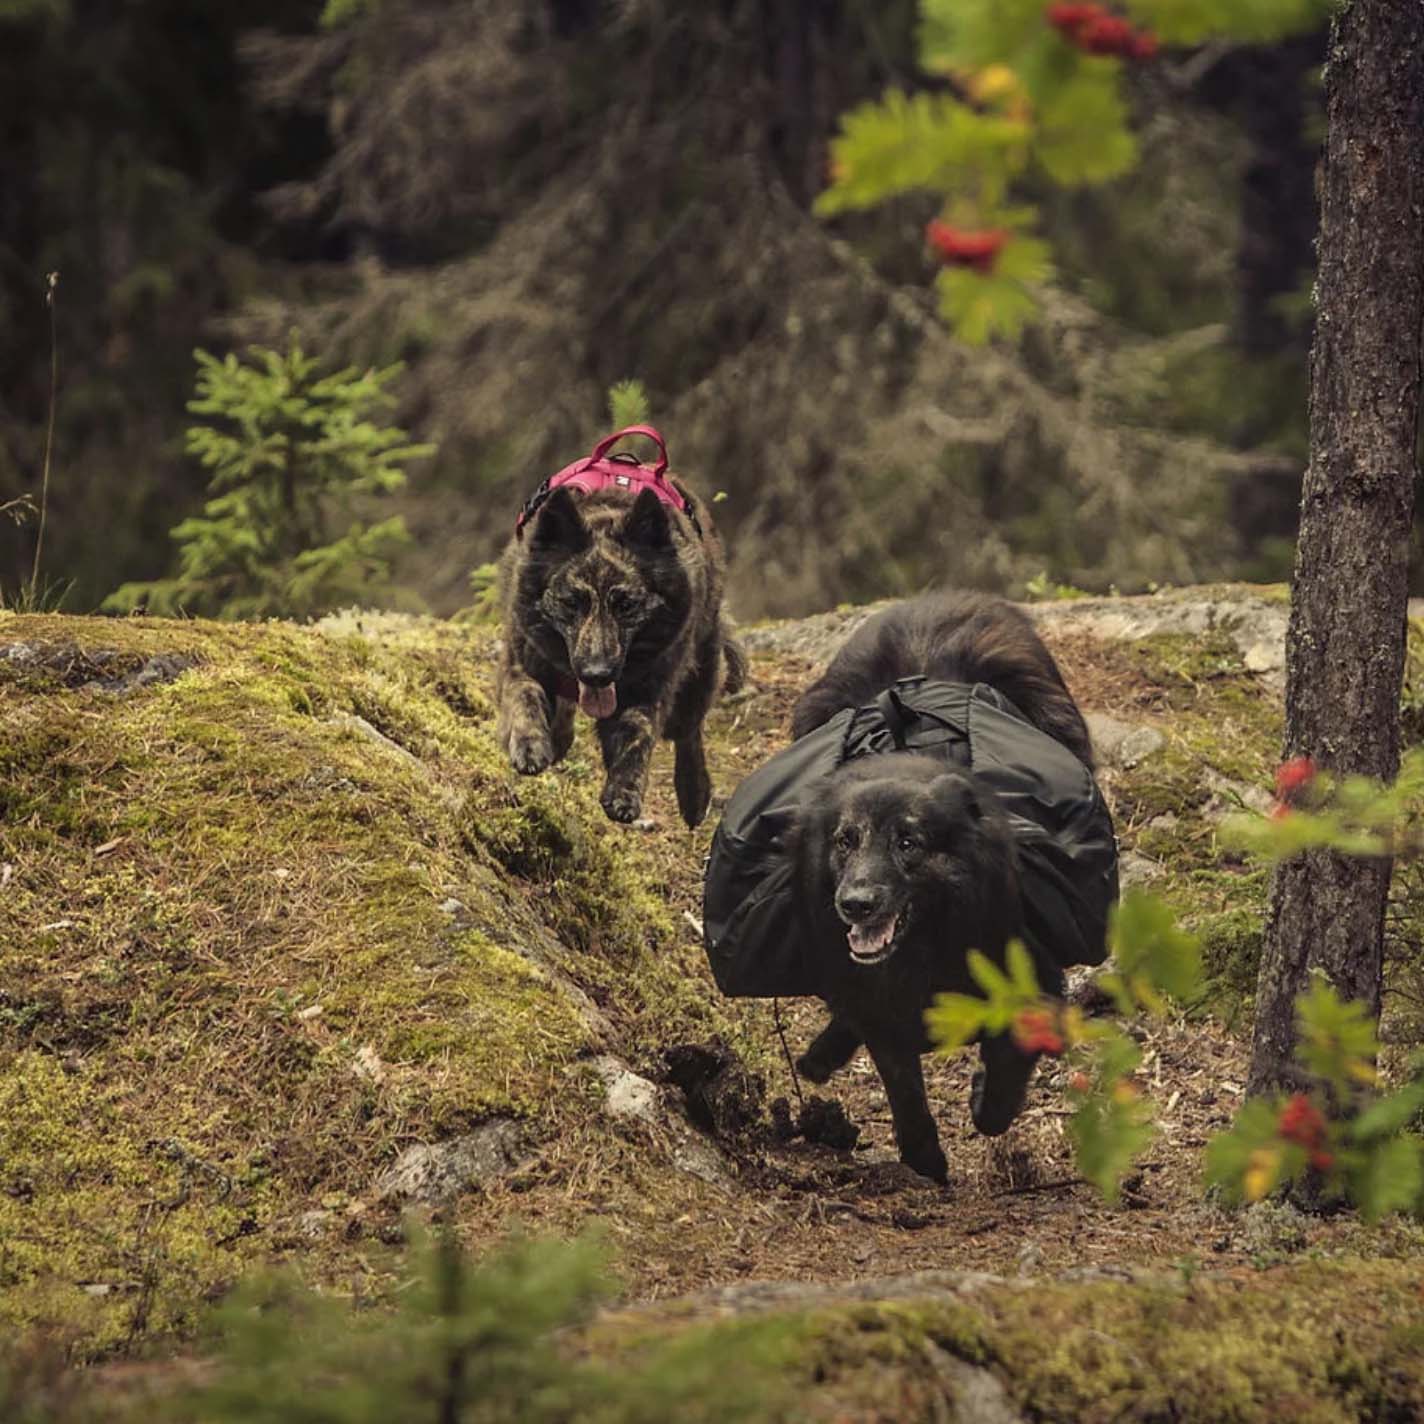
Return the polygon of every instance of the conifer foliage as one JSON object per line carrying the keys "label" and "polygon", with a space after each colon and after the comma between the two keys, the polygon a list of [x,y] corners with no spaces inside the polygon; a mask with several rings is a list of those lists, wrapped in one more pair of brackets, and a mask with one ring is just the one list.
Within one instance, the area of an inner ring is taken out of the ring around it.
{"label": "conifer foliage", "polygon": [[396,1310],[354,1312],[348,1302],[325,1297],[278,1276],[240,1292],[223,1311],[219,1367],[176,1410],[180,1418],[274,1424],[372,1424],[376,1421],[428,1420],[438,1424],[660,1424],[675,1419],[693,1424],[720,1424],[765,1415],[780,1391],[777,1368],[791,1339],[785,1327],[756,1321],[691,1330],[612,1363],[584,1357],[562,1334],[585,1325],[614,1288],[602,1251],[591,1241],[515,1240],[475,1263],[448,1239],[421,1243]]}
{"label": "conifer foliage", "polygon": [[868,207],[914,190],[942,194],[944,207],[926,230],[927,249],[941,266],[937,281],[942,313],[962,338],[973,343],[1018,331],[1037,310],[1032,288],[1051,276],[1051,248],[1032,234],[1037,210],[1015,199],[1015,186],[1029,178],[1069,187],[1103,183],[1129,172],[1139,157],[1123,86],[1125,66],[1155,63],[1162,47],[1195,45],[1207,40],[1268,43],[1319,25],[1331,0],[1124,0],[1125,16],[1097,3],[1046,3],[1042,0],[922,0],[919,56],[922,69],[949,82],[952,91],[908,95],[896,90],[845,115],[832,147],[831,184],[817,201],[823,216]]}
{"label": "conifer foliage", "polygon": [[392,559],[409,537],[400,515],[365,525],[359,516],[363,509],[405,485],[404,463],[431,453],[435,447],[410,443],[403,429],[377,424],[370,416],[393,401],[386,388],[402,367],[361,370],[351,367],[326,376],[293,338],[286,353],[254,346],[247,361],[197,351],[197,395],[187,408],[204,419],[187,430],[187,450],[212,474],[203,514],[184,520],[170,532],[179,547],[177,574],[167,579],[124,585],[104,603],[107,611],[200,614],[217,617],[314,616],[351,602],[374,603],[389,589]]}

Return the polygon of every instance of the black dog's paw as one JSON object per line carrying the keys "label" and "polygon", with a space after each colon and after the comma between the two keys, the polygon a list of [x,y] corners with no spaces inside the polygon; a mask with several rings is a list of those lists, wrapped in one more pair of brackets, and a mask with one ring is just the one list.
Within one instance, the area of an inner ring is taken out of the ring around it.
{"label": "black dog's paw", "polygon": [[901,1162],[920,1176],[928,1179],[942,1186],[948,1184],[949,1176],[947,1159],[938,1144],[928,1144],[902,1150],[900,1157]]}
{"label": "black dog's paw", "polygon": [[1033,1063],[1030,1058],[1026,1072],[1014,1074],[1005,1081],[1005,1075],[1000,1075],[992,1085],[983,1067],[975,1071],[972,1079],[970,1101],[971,1120],[979,1134],[992,1137],[999,1136],[1008,1130],[1023,1108]]}
{"label": "black dog's paw", "polygon": [[795,1060],[794,1066],[800,1076],[813,1084],[822,1085],[829,1081],[835,1070],[823,1060],[807,1052]]}
{"label": "black dog's paw", "polygon": [[613,821],[625,824],[631,823],[639,817],[642,808],[641,795],[636,789],[618,785],[611,782],[605,785],[600,797],[600,802],[607,816]]}
{"label": "black dog's paw", "polygon": [[552,764],[554,757],[551,739],[545,732],[516,732],[511,734],[509,741],[509,758],[514,770],[525,775],[536,775],[542,773]]}

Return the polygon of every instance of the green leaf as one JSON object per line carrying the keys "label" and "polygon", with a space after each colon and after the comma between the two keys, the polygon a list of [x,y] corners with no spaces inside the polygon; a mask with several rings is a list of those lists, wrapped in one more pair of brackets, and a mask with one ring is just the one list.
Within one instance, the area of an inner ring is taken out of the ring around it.
{"label": "green leaf", "polygon": [[959,339],[970,345],[982,345],[995,336],[1014,337],[1038,312],[1038,301],[1018,280],[993,274],[982,274],[961,268],[941,270],[936,280],[940,298],[940,311]]}
{"label": "green leaf", "polygon": [[970,1043],[984,1030],[988,1005],[985,1000],[972,996],[957,994],[941,994],[936,996],[931,1006],[925,1013],[926,1029],[937,1051],[946,1054],[952,1053]]}
{"label": "green leaf", "polygon": [[1022,941],[1016,938],[1009,942],[1006,953],[1008,971],[1013,990],[1027,1001],[1037,1000],[1041,993],[1031,955]]}
{"label": "green leaf", "polygon": [[1208,1184],[1217,1187],[1229,1201],[1238,1202],[1246,1198],[1248,1173],[1268,1156],[1274,1165],[1266,1191],[1273,1189],[1305,1166],[1305,1154],[1301,1149],[1281,1142],[1277,1128],[1282,1099],[1253,1098],[1246,1101],[1230,1129],[1216,1135],[1208,1142],[1205,1154],[1205,1176]]}
{"label": "green leaf", "polygon": [[1149,1104],[1140,1098],[1120,1099],[1109,1094],[1095,1093],[1086,1098],[1068,1122],[1068,1133],[1074,1145],[1076,1166],[1081,1175],[1095,1187],[1106,1200],[1114,1203],[1120,1195],[1121,1182],[1136,1158],[1150,1142],[1154,1132]]}
{"label": "green leaf", "polygon": [[1144,979],[1154,988],[1179,1000],[1189,1000],[1200,992],[1202,968],[1201,947],[1196,937],[1181,929],[1171,908],[1138,887],[1130,887],[1114,908],[1110,918],[1108,939],[1111,951],[1125,985],[1130,989],[1136,979]]}
{"label": "green leaf", "polygon": [[1124,0],[1126,9],[1139,24],[1149,27],[1166,45],[1195,45],[1213,37],[1244,43],[1273,43],[1295,34],[1307,33],[1323,24],[1332,9],[1332,0]]}
{"label": "green leaf", "polygon": [[1367,1153],[1350,1178],[1351,1195],[1366,1220],[1374,1221],[1391,1211],[1411,1209],[1417,1204],[1424,1189],[1424,1143],[1414,1136],[1400,1136],[1382,1142]]}
{"label": "green leaf", "polygon": [[1137,163],[1137,143],[1127,125],[1127,112],[1120,90],[1120,65],[1113,61],[1081,61],[1071,79],[1057,89],[1050,100],[1040,103],[1032,153],[1053,181],[1064,186],[1101,183],[1125,173]]}
{"label": "green leaf", "polygon": [[1041,0],[922,0],[919,48],[922,66],[933,72],[973,71],[994,63],[1013,64],[1014,58],[1022,51],[1042,41],[1046,33]]}
{"label": "green leaf", "polygon": [[1014,986],[1002,970],[980,951],[971,949],[967,956],[967,964],[971,976],[984,991],[991,1004],[1002,1003],[1014,997]]}
{"label": "green leaf", "polygon": [[979,113],[949,95],[917,94],[911,97],[893,89],[878,103],[865,103],[842,117],[841,131],[831,144],[832,185],[816,199],[815,212],[824,215],[870,207],[896,195],[918,190],[944,192],[987,185],[986,191],[997,195],[1011,176],[1023,170],[1027,157],[1027,128],[1022,121]]}
{"label": "green leaf", "polygon": [[1344,1001],[1322,973],[1317,971],[1310,989],[1296,999],[1296,1014],[1300,1035],[1298,1055],[1312,1073],[1343,1091],[1375,1081],[1373,1065],[1378,1049],[1374,1022],[1366,1006],[1358,1001]]}
{"label": "green leaf", "polygon": [[1401,1132],[1424,1113],[1424,1080],[1418,1080],[1371,1104],[1350,1124],[1350,1135],[1357,1142],[1366,1142]]}

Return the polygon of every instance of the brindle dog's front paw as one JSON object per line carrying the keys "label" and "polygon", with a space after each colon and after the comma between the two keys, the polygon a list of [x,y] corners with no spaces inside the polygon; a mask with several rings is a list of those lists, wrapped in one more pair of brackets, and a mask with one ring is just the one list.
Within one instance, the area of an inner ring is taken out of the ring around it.
{"label": "brindle dog's front paw", "polygon": [[625,824],[631,823],[639,817],[642,808],[641,795],[637,789],[609,782],[604,786],[600,799],[601,804],[608,817],[613,821]]}
{"label": "brindle dog's front paw", "polygon": [[516,732],[510,735],[508,752],[511,764],[516,771],[525,775],[536,775],[546,770],[553,762],[553,749],[550,737],[546,733]]}

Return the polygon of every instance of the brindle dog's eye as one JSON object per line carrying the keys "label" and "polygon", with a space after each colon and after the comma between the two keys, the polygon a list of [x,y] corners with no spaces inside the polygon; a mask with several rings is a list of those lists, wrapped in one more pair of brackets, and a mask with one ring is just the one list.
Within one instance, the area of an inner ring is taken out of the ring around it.
{"label": "brindle dog's eye", "polygon": [[634,594],[625,588],[618,587],[611,590],[607,596],[607,603],[611,612],[618,615],[626,614],[633,611],[637,604],[637,600]]}
{"label": "brindle dog's eye", "polygon": [[841,850],[853,850],[858,843],[859,837],[857,831],[852,827],[841,827],[836,831],[833,839],[836,847]]}

